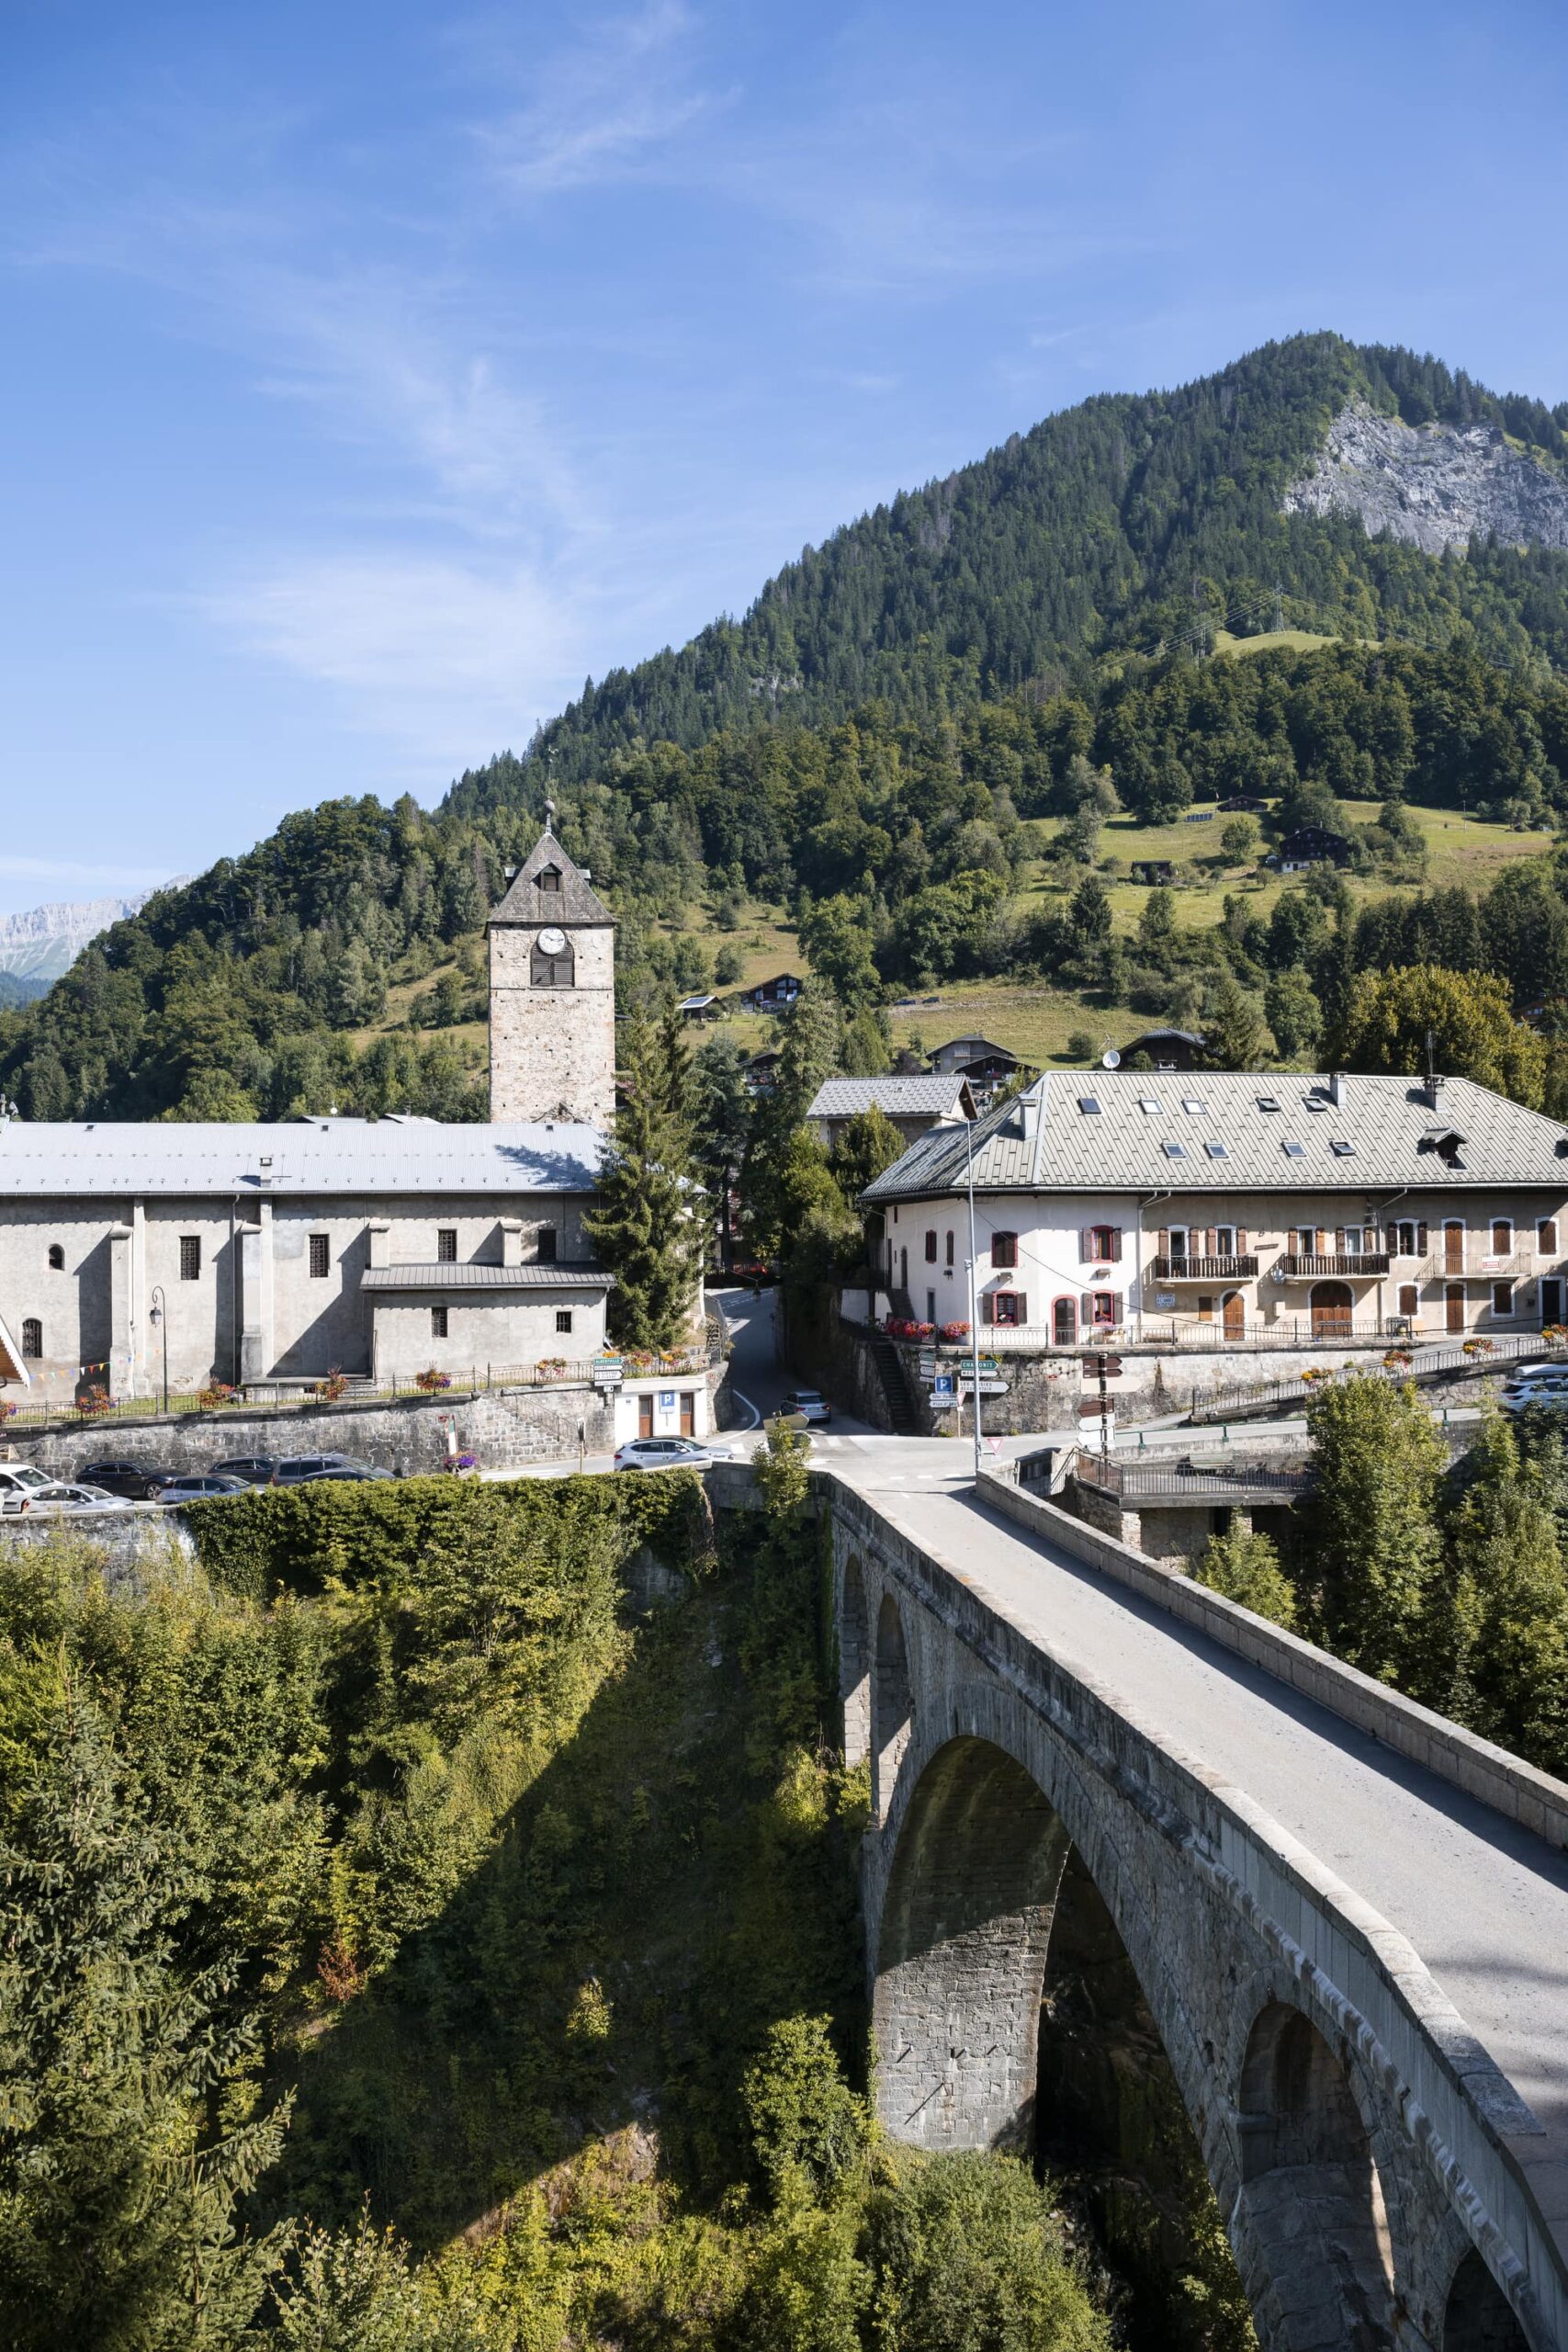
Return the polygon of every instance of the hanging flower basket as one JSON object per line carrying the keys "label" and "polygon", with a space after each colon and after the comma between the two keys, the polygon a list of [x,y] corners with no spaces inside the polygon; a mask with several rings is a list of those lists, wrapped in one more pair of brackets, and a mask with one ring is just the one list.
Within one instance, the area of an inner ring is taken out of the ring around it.
{"label": "hanging flower basket", "polygon": [[85,1390],[77,1401],[77,1410],[85,1418],[96,1417],[107,1411],[111,1408],[112,1400],[107,1388],[101,1385],[93,1385]]}
{"label": "hanging flower basket", "polygon": [[197,1393],[195,1401],[198,1411],[211,1411],[234,1403],[240,1395],[238,1389],[228,1384],[214,1381],[207,1385]]}
{"label": "hanging flower basket", "polygon": [[430,1367],[415,1375],[415,1385],[423,1394],[432,1395],[446,1391],[452,1385],[451,1374]]}
{"label": "hanging flower basket", "polygon": [[1300,1376],[1303,1384],[1311,1385],[1331,1379],[1333,1375],[1331,1369],[1325,1366],[1309,1367],[1303,1371]]}
{"label": "hanging flower basket", "polygon": [[1568,1344],[1568,1327],[1561,1324],[1553,1324],[1543,1329],[1542,1338],[1550,1345],[1559,1347]]}
{"label": "hanging flower basket", "polygon": [[342,1398],[346,1392],[348,1385],[347,1375],[334,1369],[324,1379],[314,1384],[311,1393],[322,1401],[334,1402]]}
{"label": "hanging flower basket", "polygon": [[566,1375],[568,1369],[567,1360],[558,1357],[547,1357],[539,1361],[536,1369],[539,1374],[547,1380],[558,1380]]}
{"label": "hanging flower basket", "polygon": [[971,1326],[967,1321],[955,1321],[943,1324],[941,1330],[941,1338],[945,1341],[957,1342],[965,1340],[970,1337]]}
{"label": "hanging flower basket", "polygon": [[1463,1341],[1462,1351],[1466,1355],[1473,1358],[1488,1355],[1495,1352],[1495,1343],[1489,1339],[1479,1337]]}
{"label": "hanging flower basket", "polygon": [[9,1420],[17,1412],[18,1408],[15,1402],[0,1400],[0,1425]]}
{"label": "hanging flower basket", "polygon": [[1384,1367],[1392,1371],[1408,1368],[1413,1363],[1413,1355],[1409,1350],[1393,1349],[1385,1352],[1382,1361]]}

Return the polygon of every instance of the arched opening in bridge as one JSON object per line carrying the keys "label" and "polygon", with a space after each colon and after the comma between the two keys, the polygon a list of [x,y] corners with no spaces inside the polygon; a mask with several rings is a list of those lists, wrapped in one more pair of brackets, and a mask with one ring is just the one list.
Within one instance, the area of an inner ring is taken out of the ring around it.
{"label": "arched opening in bridge", "polygon": [[1043,1980],[1035,2118],[1037,2163],[1086,2220],[1127,2293],[1121,2324],[1130,2345],[1163,2351],[1245,2339],[1248,2312],[1245,2290],[1230,2253],[1198,2139],[1142,1985],[1108,1909],[1077,1847],[1067,1849],[1051,1920]]}
{"label": "arched opening in bridge", "polygon": [[883,1908],[874,2011],[877,2052],[876,2095],[880,2119],[892,2138],[931,2150],[998,2147],[1024,2153],[1031,2143],[1041,1986],[1051,1905],[1067,1839],[1060,1822],[1028,1772],[989,1742],[963,1736],[947,1744],[928,1765],[909,1800]]}
{"label": "arched opening in bridge", "polygon": [[1461,2261],[1448,2296],[1440,2352],[1529,2352],[1526,2336],[1502,2292],[1477,2252],[1472,2249]]}
{"label": "arched opening in bridge", "polygon": [[843,1750],[846,1763],[852,1768],[862,1764],[868,1755],[871,1736],[871,1667],[869,1619],[863,1575],[858,1559],[852,1555],[844,1566],[839,1630],[839,1689],[843,1713]]}
{"label": "arched opening in bridge", "polygon": [[1242,2071],[1240,2106],[1241,2171],[1251,2229],[1266,2265],[1280,2318],[1279,2341],[1292,2352],[1337,2352],[1348,2345],[1368,2352],[1392,2347],[1392,2265],[1384,2201],[1371,2143],[1344,2068],[1320,2032],[1300,2010],[1271,2002],[1254,2022]]}
{"label": "arched opening in bridge", "polygon": [[891,1596],[884,1596],[878,1616],[873,1691],[873,1813],[878,1823],[886,1820],[898,1770],[908,1740],[912,1718],[912,1693],[904,1631],[897,1607]]}

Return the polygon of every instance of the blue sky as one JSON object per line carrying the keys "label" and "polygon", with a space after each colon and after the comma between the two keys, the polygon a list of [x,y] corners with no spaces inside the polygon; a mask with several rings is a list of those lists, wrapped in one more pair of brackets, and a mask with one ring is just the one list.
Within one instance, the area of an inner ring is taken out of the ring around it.
{"label": "blue sky", "polygon": [[0,18],[0,910],[147,883],[247,846],[288,809],[341,791],[436,798],[455,773],[527,736],[582,683],[746,604],[777,564],[896,488],[928,479],[1089,391],[1176,382],[1302,326],[1432,348],[1496,387],[1568,397],[1564,12],[1551,0],[1278,6],[836,5],[412,6],[401,0],[270,0],[265,7],[9,0]]}

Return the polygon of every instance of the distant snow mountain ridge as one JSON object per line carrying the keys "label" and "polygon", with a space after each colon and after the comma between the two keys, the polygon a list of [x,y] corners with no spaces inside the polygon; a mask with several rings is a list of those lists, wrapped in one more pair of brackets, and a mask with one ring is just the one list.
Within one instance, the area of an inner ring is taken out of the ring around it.
{"label": "distant snow mountain ridge", "polygon": [[[0,975],[10,975],[17,983],[3,992],[12,1001],[40,995],[71,967],[86,944],[115,922],[138,913],[155,892],[149,890],[129,897],[107,897],[83,901],[48,903],[24,912],[0,917]],[[158,888],[175,888],[187,878],[182,876]]]}

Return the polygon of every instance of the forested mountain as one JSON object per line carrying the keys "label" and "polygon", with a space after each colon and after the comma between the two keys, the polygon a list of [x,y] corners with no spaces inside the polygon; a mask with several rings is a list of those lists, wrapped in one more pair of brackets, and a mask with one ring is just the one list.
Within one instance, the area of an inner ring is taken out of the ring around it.
{"label": "forested mountain", "polygon": [[[900,712],[934,717],[977,699],[1062,685],[1107,652],[1193,643],[1223,623],[1249,632],[1275,619],[1310,629],[1441,644],[1468,622],[1488,659],[1512,664],[1537,656],[1568,669],[1568,552],[1475,544],[1467,561],[1436,560],[1392,537],[1371,538],[1354,515],[1283,512],[1288,491],[1309,473],[1335,417],[1354,400],[1412,424],[1494,425],[1552,466],[1568,455],[1568,405],[1493,394],[1432,358],[1314,334],[1264,346],[1215,375],[1168,393],[1099,396],[1016,435],[980,461],[895,499],[783,569],[742,620],[718,619],[684,648],[608,675],[539,734],[563,780],[592,776],[613,750],[663,739],[694,749],[719,726],[748,728],[759,715],[785,712],[795,724],[840,718],[872,697]],[[470,815],[492,805],[505,780],[487,769],[462,778],[449,797]]]}
{"label": "forested mountain", "polygon": [[[1493,395],[1434,361],[1314,335],[1271,346],[1177,394],[1090,400],[942,482],[894,502],[777,576],[747,617],[589,690],[523,760],[505,753],[461,777],[437,810],[344,799],[289,818],[270,839],[114,925],[38,1005],[0,1011],[0,1088],[29,1116],[244,1116],[410,1107],[446,1117],[483,1116],[484,913],[536,831],[552,775],[563,838],[618,913],[623,998],[705,984],[717,945],[766,901],[799,922],[801,948],[852,1015],[904,986],[988,974],[1055,984],[1094,1006],[1206,1015],[1222,983],[1261,993],[1281,969],[1329,1000],[1359,955],[1386,956],[1389,934],[1337,910],[1337,979],[1311,920],[1268,941],[1240,901],[1208,929],[1176,926],[1158,891],[1134,939],[1111,919],[1101,820],[1117,806],[1160,823],[1198,797],[1244,790],[1274,802],[1273,822],[1345,823],[1366,876],[1418,882],[1422,851],[1404,805],[1466,806],[1519,824],[1568,814],[1568,551],[1483,541],[1436,556],[1337,511],[1284,513],[1348,401],[1430,433],[1479,430],[1495,462],[1538,469],[1549,505],[1567,481],[1568,409]],[[1442,919],[1471,968],[1496,972],[1516,999],[1568,988],[1568,910],[1540,864],[1503,889],[1504,912]],[[1282,1052],[1304,1048],[1314,1016],[1300,993],[1275,1030]],[[1276,618],[1335,640],[1316,646],[1277,635],[1222,659],[1212,649],[1271,630]],[[1342,817],[1343,799],[1382,805],[1372,825]],[[1533,893],[1528,958],[1520,960],[1517,905]]]}

